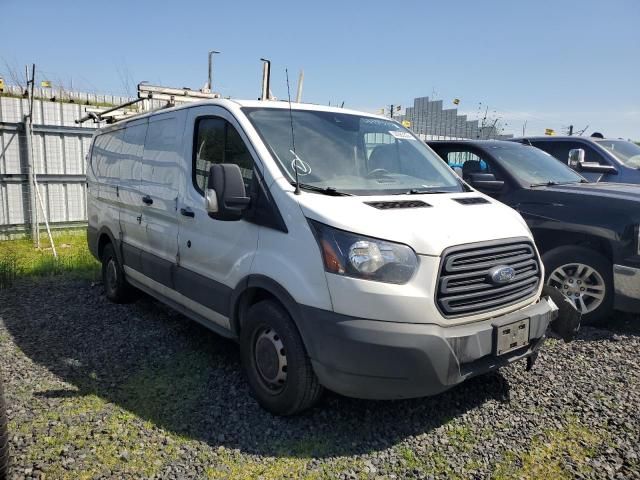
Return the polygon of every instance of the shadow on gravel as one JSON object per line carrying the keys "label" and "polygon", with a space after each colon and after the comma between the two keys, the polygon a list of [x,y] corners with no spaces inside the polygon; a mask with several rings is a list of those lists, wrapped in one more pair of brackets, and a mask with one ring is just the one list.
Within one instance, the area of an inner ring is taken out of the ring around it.
{"label": "shadow on gravel", "polygon": [[162,428],[181,435],[206,442],[214,447],[236,448],[246,453],[274,456],[322,457],[358,454],[389,447],[409,436],[427,432],[489,400],[506,401],[509,396],[509,385],[499,372],[474,379],[436,397],[415,400],[378,402],[350,399],[328,393],[316,408],[296,418],[277,418],[263,411],[251,397],[240,370],[238,349],[235,343],[225,340],[145,296],[132,305],[113,305],[105,299],[101,286],[91,286],[85,282],[56,279],[18,283],[13,289],[0,291],[0,315],[18,347],[29,357],[78,389],[38,391],[42,388],[34,385],[34,396],[56,399],[93,394],[128,410]]}

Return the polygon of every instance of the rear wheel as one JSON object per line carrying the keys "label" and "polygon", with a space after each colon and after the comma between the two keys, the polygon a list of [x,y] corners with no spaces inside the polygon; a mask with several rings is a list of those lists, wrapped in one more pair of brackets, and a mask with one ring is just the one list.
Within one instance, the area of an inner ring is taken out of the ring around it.
{"label": "rear wheel", "polygon": [[582,314],[582,324],[593,325],[601,322],[611,315],[613,308],[613,299],[614,295],[613,286],[612,265],[604,256],[593,250],[583,247],[565,246],[551,250],[543,255],[546,272],[546,283],[560,290],[576,307]]}
{"label": "rear wheel", "polygon": [[277,415],[293,415],[311,407],[320,397],[322,389],[314,372],[297,328],[285,310],[277,302],[266,300],[253,305],[249,310],[240,335],[241,358],[244,370],[253,393],[260,405],[268,411]]}
{"label": "rear wheel", "polygon": [[0,480],[5,480],[8,475],[9,452],[8,433],[8,420],[6,414],[6,406],[4,398],[4,393],[2,381],[0,377]]}
{"label": "rear wheel", "polygon": [[116,303],[125,303],[131,299],[133,295],[133,288],[127,282],[124,275],[124,271],[116,255],[112,244],[109,244],[104,247],[101,258],[102,262],[102,276],[105,293],[108,299]]}

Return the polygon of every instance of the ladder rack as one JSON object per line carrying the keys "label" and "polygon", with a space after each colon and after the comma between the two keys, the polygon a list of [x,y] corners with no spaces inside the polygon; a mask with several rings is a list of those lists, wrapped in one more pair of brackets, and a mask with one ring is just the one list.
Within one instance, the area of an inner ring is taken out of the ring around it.
{"label": "ladder rack", "polygon": [[[97,107],[85,107],[87,114],[79,119],[75,120],[75,123],[80,124],[92,119],[95,123],[99,123],[103,121],[107,123],[113,123],[139,115],[166,108],[172,107],[179,103],[188,103],[221,98],[221,94],[217,93],[192,90],[188,88],[176,88],[151,85],[145,83],[141,83],[137,85],[138,93],[138,98],[117,106],[105,109]],[[126,107],[131,107],[140,103],[149,105],[153,100],[167,103],[155,108],[140,108],[136,111],[132,110],[125,110]]]}

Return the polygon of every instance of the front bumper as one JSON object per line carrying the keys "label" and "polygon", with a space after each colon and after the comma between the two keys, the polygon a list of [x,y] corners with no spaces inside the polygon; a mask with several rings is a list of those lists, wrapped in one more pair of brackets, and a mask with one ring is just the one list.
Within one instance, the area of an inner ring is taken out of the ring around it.
{"label": "front bumper", "polygon": [[[473,376],[485,373],[534,354],[544,342],[547,326],[557,317],[558,307],[545,297],[538,302],[515,312],[488,320],[465,325],[446,327],[430,324],[413,324],[360,319],[308,307],[304,308],[301,332],[316,374],[323,385],[329,389],[346,396],[374,399],[393,399],[419,397],[437,394]],[[530,318],[529,345],[501,356],[494,356],[494,327],[525,319]]]}
{"label": "front bumper", "polygon": [[614,307],[619,310],[627,312],[640,313],[640,269],[622,265],[614,264],[613,268],[614,284],[615,292]]}

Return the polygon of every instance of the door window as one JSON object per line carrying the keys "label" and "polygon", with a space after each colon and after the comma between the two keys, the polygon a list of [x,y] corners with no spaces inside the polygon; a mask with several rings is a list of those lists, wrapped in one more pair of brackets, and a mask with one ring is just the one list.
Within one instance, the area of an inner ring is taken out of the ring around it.
{"label": "door window", "polygon": [[564,163],[568,165],[568,159],[569,151],[573,149],[583,149],[585,152],[585,162],[605,164],[607,163],[598,152],[589,145],[585,143],[570,141],[543,141],[541,142],[534,142],[533,144],[536,148],[540,148]]}
{"label": "door window", "polygon": [[249,189],[253,175],[253,159],[240,135],[233,125],[221,118],[213,117],[200,118],[196,123],[194,154],[192,170],[194,187],[201,193],[206,189],[210,167],[214,164],[231,163],[239,166],[245,183],[245,188]]}
{"label": "door window", "polygon": [[469,150],[460,150],[456,151],[450,151],[445,154],[445,158],[449,166],[457,170],[460,169],[462,172],[462,177],[465,181],[469,181],[471,174],[480,173],[494,174],[495,178],[501,181],[500,174],[495,171],[486,160]]}

